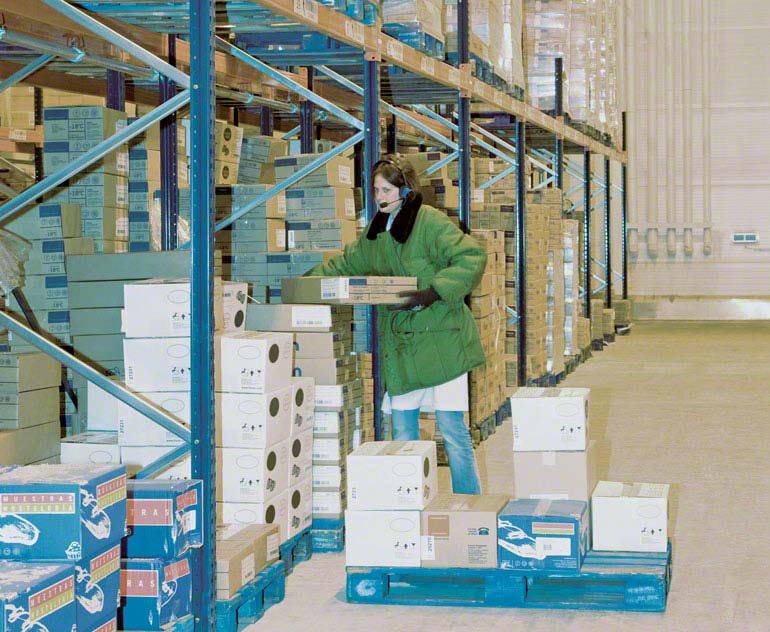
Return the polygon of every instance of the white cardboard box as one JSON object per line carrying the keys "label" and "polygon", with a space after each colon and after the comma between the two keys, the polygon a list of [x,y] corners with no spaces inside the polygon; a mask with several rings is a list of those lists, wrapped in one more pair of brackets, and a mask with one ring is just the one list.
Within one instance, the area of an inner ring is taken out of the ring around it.
{"label": "white cardboard box", "polygon": [[287,536],[289,539],[312,525],[313,503],[312,478],[307,478],[290,487],[288,491]]}
{"label": "white cardboard box", "polygon": [[436,444],[431,441],[394,442],[367,442],[347,456],[348,491],[348,508],[355,510],[424,509],[436,494],[438,490],[436,458]]}
{"label": "white cardboard box", "polygon": [[316,515],[332,515],[337,516],[342,514],[345,510],[344,491],[320,491],[314,488],[313,492],[312,513]]}
{"label": "white cardboard box", "polygon": [[119,427],[118,418],[118,411],[117,407],[119,400],[94,384],[95,383],[89,381],[87,385],[87,426],[89,431],[100,431],[117,432]]}
{"label": "white cardboard box", "polygon": [[289,485],[292,486],[305,479],[312,479],[313,465],[313,443],[314,439],[312,429],[309,430],[299,435],[291,437],[289,441],[290,445],[289,461],[288,466],[288,477]]}
{"label": "white cardboard box", "polygon": [[308,428],[312,429],[314,421],[315,405],[315,379],[304,377],[291,377],[290,381],[292,389],[291,430],[291,435],[294,436],[304,433]]}
{"label": "white cardboard box", "polygon": [[289,379],[292,375],[293,359],[293,337],[292,333],[268,332],[243,332],[231,334],[223,334],[215,340],[217,391],[224,392],[259,393],[267,393],[289,385]]}
{"label": "white cardboard box", "polygon": [[189,338],[127,338],[123,340],[126,378],[126,385],[133,390],[143,392],[178,391],[189,390],[191,363]]}
{"label": "white cardboard box", "polygon": [[591,504],[593,545],[594,550],[652,552],[666,552],[668,544],[668,501],[669,485],[653,483],[629,483],[600,481],[593,492]]}
{"label": "white cardboard box", "polygon": [[345,515],[346,541],[346,565],[351,566],[384,566],[417,567],[421,565],[420,511],[366,511],[346,510]]}
{"label": "white cardboard box", "polygon": [[[190,303],[190,281],[178,279],[152,279],[124,285],[123,330],[127,337],[190,337],[191,308]],[[244,283],[224,281],[216,276],[214,286],[214,303],[215,325],[216,330],[235,331],[244,330],[248,285]]]}
{"label": "white cardboard box", "polygon": [[217,449],[217,470],[218,474],[217,499],[226,502],[261,502],[276,496],[288,488],[287,474],[288,466],[289,442],[287,440],[265,449],[225,448]]}
{"label": "white cardboard box", "polygon": [[317,465],[313,464],[312,469],[313,487],[316,489],[340,489],[345,485],[346,477],[345,465]]}
{"label": "white cardboard box", "polygon": [[[165,429],[123,402],[118,401],[118,418],[119,422],[118,441],[121,446],[163,446],[167,445],[172,446],[179,445],[184,441],[173,433]],[[178,392],[153,392],[137,393],[138,396],[161,408],[180,422],[189,426],[190,420],[190,391],[180,391]]]}
{"label": "white cardboard box", "polygon": [[292,387],[286,387],[264,394],[240,393],[216,393],[216,408],[217,412],[216,431],[216,445],[221,447],[264,448],[281,442],[289,437],[292,401]]}
{"label": "white cardboard box", "polygon": [[590,388],[534,388],[526,387],[518,389],[510,399],[512,414],[514,451],[536,451],[585,450],[586,446]]}
{"label": "white cardboard box", "polygon": [[61,463],[100,464],[121,462],[120,449],[116,433],[104,432],[87,432],[66,437],[61,439]]}
{"label": "white cardboard box", "polygon": [[598,455],[596,441],[590,441],[586,451],[513,452],[514,477],[514,498],[522,499],[535,498],[557,500],[578,500],[589,501],[597,479],[596,459]]}
{"label": "white cardboard box", "polygon": [[266,501],[255,503],[241,503],[217,502],[217,524],[279,524],[281,532],[281,542],[287,540],[286,529],[288,510],[288,492],[285,492]]}

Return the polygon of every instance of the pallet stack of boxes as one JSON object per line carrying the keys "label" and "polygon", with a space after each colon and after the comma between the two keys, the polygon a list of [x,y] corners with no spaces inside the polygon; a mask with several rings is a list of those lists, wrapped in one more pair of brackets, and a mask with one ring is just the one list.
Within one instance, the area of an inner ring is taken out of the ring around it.
{"label": "pallet stack of boxes", "polygon": [[604,299],[591,299],[591,309],[590,326],[591,342],[594,349],[599,350],[603,347],[604,335]]}
{"label": "pallet stack of boxes", "polygon": [[579,319],[582,313],[581,306],[579,281],[580,277],[580,258],[579,236],[580,226],[577,220],[562,219],[563,234],[564,282],[565,310],[564,333],[564,358],[577,356],[581,350],[579,343]]}
{"label": "pallet stack of boxes", "polygon": [[616,327],[620,328],[629,327],[631,320],[631,301],[627,299],[620,299],[613,297],[613,308],[615,311],[615,323]]}
{"label": "pallet stack of boxes", "polygon": [[236,185],[239,181],[239,166],[241,154],[243,135],[243,130],[227,121],[217,120],[215,124],[215,185]]}
{"label": "pallet stack of boxes", "polygon": [[116,630],[121,594],[121,542],[126,532],[126,471],[121,465],[29,465],[24,467],[4,466],[0,475],[0,495],[3,499],[5,527],[0,535],[1,581],[15,585],[10,594],[3,591],[5,602],[5,622],[21,622],[19,629],[78,630],[89,632]]}
{"label": "pallet stack of boxes", "polygon": [[362,401],[360,406],[356,407],[356,420],[353,441],[352,445],[354,449],[367,442],[375,440],[374,406],[380,404],[375,399],[375,394],[372,357],[372,353],[356,353],[357,373],[360,377],[362,388]]}
{"label": "pallet stack of boxes", "polygon": [[122,593],[119,619],[122,630],[157,630],[192,613],[192,573],[191,550],[203,544],[203,493],[201,480],[168,481],[146,480],[131,480],[128,484],[128,531],[122,547],[121,576]]}
{"label": "pallet stack of boxes", "polygon": [[226,601],[234,599],[243,588],[255,580],[261,571],[278,560],[280,555],[280,528],[279,524],[257,525],[232,525],[219,525],[216,536],[217,540],[216,592],[218,601]]}
{"label": "pallet stack of boxes", "polygon": [[384,32],[412,47],[438,59],[444,60],[444,51],[445,39],[442,27],[442,0],[417,0],[413,2],[404,2],[400,0],[382,0],[380,7]]}
{"label": "pallet stack of boxes", "polygon": [[0,93],[0,126],[11,129],[10,138],[15,140],[16,144],[3,149],[0,153],[2,180],[14,190],[21,191],[35,182],[35,162],[34,145],[30,142],[25,142],[31,138],[36,126],[35,110],[36,90],[33,86],[14,85]]}
{"label": "pallet stack of boxes", "polygon": [[275,168],[274,163],[275,159],[286,156],[288,152],[288,143],[284,139],[250,133],[250,129],[245,129],[242,140],[238,174],[238,184],[270,184],[275,182]]}
{"label": "pallet stack of boxes", "polygon": [[602,311],[602,331],[605,342],[610,342],[614,341],[615,335],[615,310],[610,308],[604,308]]}
{"label": "pallet stack of boxes", "polygon": [[543,190],[550,200],[548,265],[547,276],[547,370],[550,375],[557,376],[562,375],[565,370],[565,322],[566,318],[564,262],[565,255],[562,213],[562,193],[560,189],[553,188]]}
{"label": "pallet stack of boxes", "polygon": [[61,380],[61,364],[41,352],[24,353],[0,353],[0,463],[27,464],[57,460],[59,455],[60,417],[60,402],[59,387]]}

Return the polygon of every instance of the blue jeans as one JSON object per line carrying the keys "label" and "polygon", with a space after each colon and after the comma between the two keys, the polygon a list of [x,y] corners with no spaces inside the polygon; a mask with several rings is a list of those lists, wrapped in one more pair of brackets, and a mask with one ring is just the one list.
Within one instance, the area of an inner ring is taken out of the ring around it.
{"label": "blue jeans", "polygon": [[[436,411],[436,418],[438,429],[443,437],[450,468],[453,493],[460,494],[481,494],[481,487],[474,452],[469,432],[464,422],[464,413],[460,411]],[[409,410],[394,410],[392,412],[392,432],[394,441],[404,441],[419,440],[419,409]]]}

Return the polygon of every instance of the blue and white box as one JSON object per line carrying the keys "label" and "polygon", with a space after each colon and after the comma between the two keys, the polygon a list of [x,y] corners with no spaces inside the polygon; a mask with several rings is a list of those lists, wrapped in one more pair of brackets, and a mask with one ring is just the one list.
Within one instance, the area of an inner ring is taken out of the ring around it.
{"label": "blue and white box", "polygon": [[188,549],[200,546],[203,542],[202,527],[203,508],[202,503],[202,480],[130,480],[128,486],[128,536],[123,543],[124,556],[132,558],[176,558]]}
{"label": "blue and white box", "polygon": [[571,571],[578,572],[588,547],[589,537],[589,515],[587,502],[574,500],[520,499],[509,502],[498,515],[498,559],[500,569],[527,570]]}
{"label": "blue and white box", "polygon": [[118,544],[126,532],[126,466],[116,465],[67,464],[63,465],[29,465],[0,475],[0,559],[77,561],[91,558],[113,544]]}
{"label": "blue and white box", "polygon": [[121,546],[118,542],[102,552],[87,560],[82,560],[74,565],[75,580],[76,618],[78,630],[98,630],[105,620],[115,617],[120,603],[120,594]]}
{"label": "blue and white box", "polygon": [[0,619],[0,632],[69,632],[76,629],[75,580],[71,566],[56,564],[39,564],[8,561],[0,561],[0,605],[2,612]]}
{"label": "blue and white box", "polygon": [[192,613],[192,583],[190,553],[186,554],[173,560],[151,559],[123,559],[121,565],[121,608],[119,617],[122,630],[160,630],[164,626]]}

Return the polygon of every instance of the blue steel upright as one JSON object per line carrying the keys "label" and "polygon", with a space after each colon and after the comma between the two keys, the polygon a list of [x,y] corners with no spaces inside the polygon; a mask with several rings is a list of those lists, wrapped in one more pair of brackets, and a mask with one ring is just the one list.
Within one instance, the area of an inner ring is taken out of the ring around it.
{"label": "blue steel upright", "polygon": [[586,318],[591,319],[592,276],[591,231],[591,212],[592,208],[591,185],[592,180],[591,163],[591,150],[584,148],[583,180],[584,206],[584,250],[583,265],[585,270],[584,277],[584,294],[585,304],[584,309]]}
{"label": "blue steel upright", "polygon": [[611,254],[611,175],[611,163],[609,157],[604,157],[604,183],[605,189],[604,212],[605,252],[605,274],[606,280],[605,284],[606,296],[606,306],[609,310],[612,306],[612,277]]}
{"label": "blue steel upright", "polygon": [[[314,153],[314,142],[315,138],[314,129],[314,106],[312,100],[303,100],[300,105],[300,137],[301,153],[305,154]],[[314,75],[314,70],[312,66],[306,67],[307,77],[307,89],[313,91]]]}
{"label": "blue steel upright", "polygon": [[[364,123],[362,185],[366,211],[367,223],[371,221],[378,212],[377,203],[374,197],[372,185],[372,176],[375,163],[379,160],[380,148],[379,108],[380,100],[380,62],[378,58],[367,53],[364,62]],[[390,439],[383,436],[382,412],[379,404],[383,393],[379,363],[379,341],[377,335],[377,315],[375,306],[367,306],[368,329],[367,334],[367,343],[372,355],[372,364],[374,388],[374,414],[375,440]]]}
{"label": "blue steel upright", "polygon": [[526,140],[525,135],[526,125],[525,121],[516,121],[517,196],[516,213],[516,292],[517,300],[516,304],[517,381],[519,386],[525,386],[527,381],[526,342],[527,329],[526,325],[527,301],[527,293],[526,282],[527,278],[526,233],[526,157],[525,148]]}
{"label": "blue steel upright", "polygon": [[[177,122],[176,113],[172,114],[160,121],[161,174],[161,250],[173,250],[177,248],[178,232],[178,187]],[[175,95],[177,90],[176,83],[168,77],[161,76],[159,80],[160,101],[164,102],[170,99]],[[176,66],[176,35],[170,34],[168,38],[168,64]]]}
{"label": "blue steel upright", "polygon": [[260,135],[272,136],[274,127],[274,114],[273,109],[268,106],[262,106],[260,109]]}
{"label": "blue steel upright", "polygon": [[191,392],[192,476],[203,481],[203,521],[205,537],[202,548],[195,550],[193,558],[193,608],[197,631],[214,631],[216,598],[216,554],[215,550],[216,516],[216,478],[214,436],[214,326],[213,303],[215,190],[214,185],[214,121],[215,117],[214,40],[214,0],[190,0],[191,96],[191,252],[192,261],[191,288]]}
{"label": "blue steel upright", "polygon": [[107,82],[106,107],[115,110],[124,111],[125,107],[125,79],[123,73],[109,68],[106,72]]}

